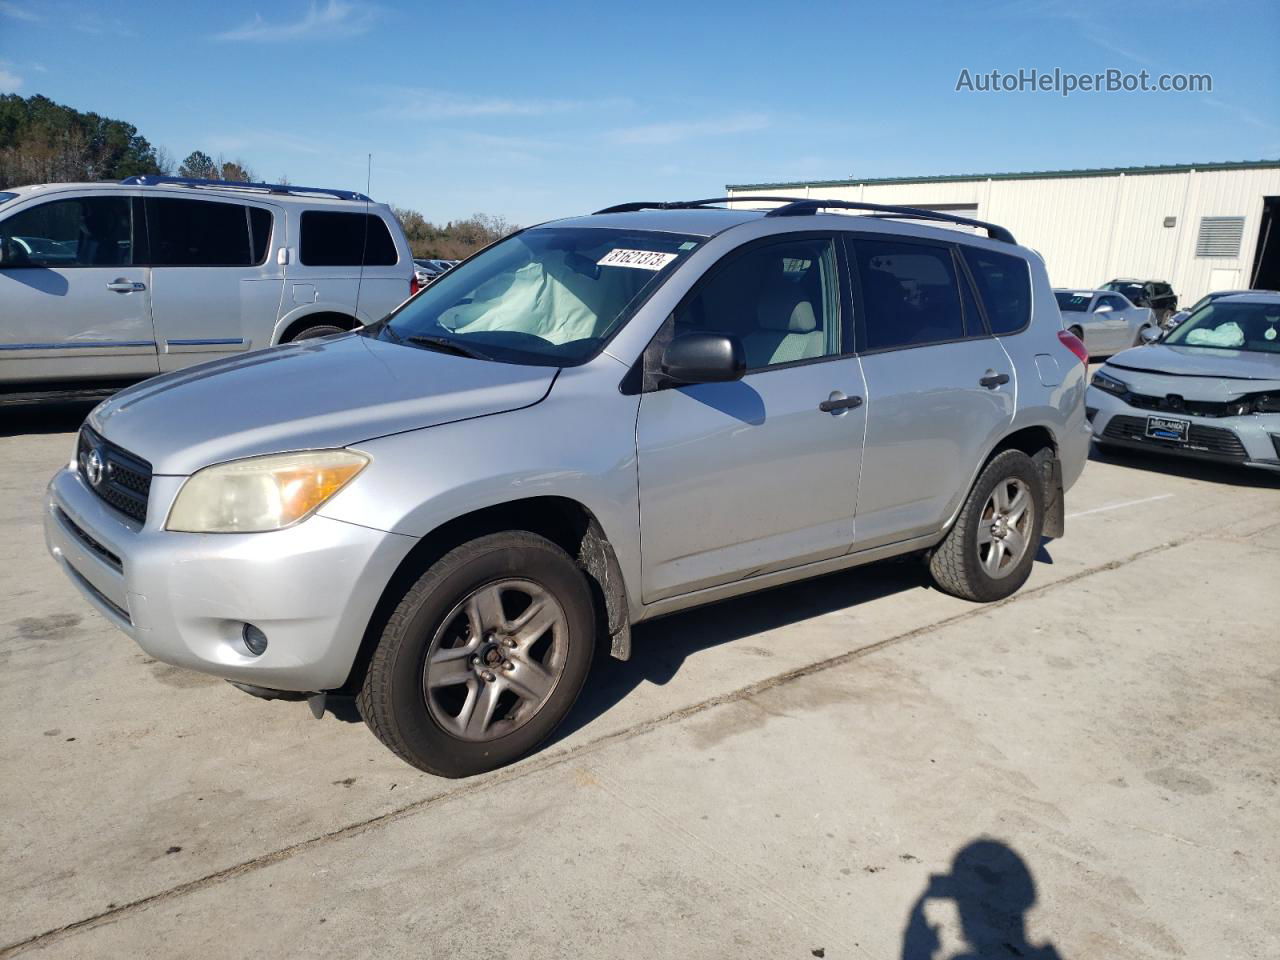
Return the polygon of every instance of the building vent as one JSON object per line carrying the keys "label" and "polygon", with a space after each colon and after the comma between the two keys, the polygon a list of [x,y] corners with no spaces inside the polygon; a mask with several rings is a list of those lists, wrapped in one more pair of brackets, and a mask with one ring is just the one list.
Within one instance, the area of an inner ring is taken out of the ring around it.
{"label": "building vent", "polygon": [[1202,217],[1200,222],[1195,251],[1196,257],[1216,257],[1235,258],[1239,256],[1245,221],[1245,217]]}

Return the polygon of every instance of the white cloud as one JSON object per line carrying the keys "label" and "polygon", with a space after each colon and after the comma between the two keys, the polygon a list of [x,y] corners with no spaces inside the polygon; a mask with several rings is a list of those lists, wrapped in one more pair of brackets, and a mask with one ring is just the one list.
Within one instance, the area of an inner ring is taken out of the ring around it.
{"label": "white cloud", "polygon": [[0,93],[15,93],[23,86],[23,78],[17,74],[6,68],[6,64],[0,62]]}
{"label": "white cloud", "polygon": [[625,145],[665,145],[698,138],[717,137],[762,130],[769,126],[768,116],[756,113],[748,113],[707,121],[661,123],[620,128],[606,133],[606,139],[613,143]]}
{"label": "white cloud", "polygon": [[420,119],[451,119],[473,117],[533,117],[576,112],[585,110],[624,109],[630,105],[629,101],[620,98],[589,100],[559,99],[529,99],[475,96],[440,90],[399,88],[388,91],[392,101],[381,111],[385,114]]}
{"label": "white cloud", "polygon": [[215,39],[227,41],[276,42],[306,37],[349,37],[365,33],[371,28],[378,12],[377,8],[368,4],[343,0],[328,0],[323,5],[312,1],[302,19],[290,22],[268,22],[259,13],[240,27],[215,35]]}
{"label": "white cloud", "polygon": [[0,14],[13,19],[26,22],[38,22],[42,19],[39,15],[23,6],[13,3],[8,0],[0,0]]}

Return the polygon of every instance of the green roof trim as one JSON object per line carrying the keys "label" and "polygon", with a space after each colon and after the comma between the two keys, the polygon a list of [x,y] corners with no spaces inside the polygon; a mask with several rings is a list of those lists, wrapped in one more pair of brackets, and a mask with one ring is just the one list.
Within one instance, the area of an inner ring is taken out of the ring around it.
{"label": "green roof trim", "polygon": [[904,177],[858,178],[741,184],[727,184],[726,191],[815,187],[841,187],[866,185],[947,183],[971,181],[1049,179],[1104,177],[1122,175],[1129,176],[1243,169],[1280,168],[1279,160],[1237,161],[1104,168],[1092,168],[1060,170]]}

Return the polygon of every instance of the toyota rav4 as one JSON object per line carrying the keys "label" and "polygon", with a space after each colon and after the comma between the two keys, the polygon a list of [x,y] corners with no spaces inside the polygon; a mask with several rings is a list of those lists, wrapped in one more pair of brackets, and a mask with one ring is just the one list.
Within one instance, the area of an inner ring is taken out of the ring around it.
{"label": "toyota rav4", "polygon": [[1042,260],[998,226],[936,212],[833,201],[756,198],[769,209],[726,208],[723,201],[626,205],[517,232],[450,271],[383,321],[363,329],[207,363],[150,380],[104,401],[86,420],[72,461],[51,480],[44,519],[50,551],[85,597],[154,658],[226,678],[257,696],[309,698],[319,714],[328,695],[352,695],[372,732],[408,763],[443,776],[466,776],[513,761],[550,735],[579,696],[597,648],[629,658],[633,624],[744,593],[904,554],[921,555],[941,590],[976,602],[1003,599],[1025,583],[1043,537],[1063,534],[1063,496],[1087,461],[1084,346],[1063,327]]}

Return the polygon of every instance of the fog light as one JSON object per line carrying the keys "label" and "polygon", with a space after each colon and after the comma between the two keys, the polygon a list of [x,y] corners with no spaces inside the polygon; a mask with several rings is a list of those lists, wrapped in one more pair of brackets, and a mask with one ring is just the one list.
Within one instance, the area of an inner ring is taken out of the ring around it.
{"label": "fog light", "polygon": [[242,637],[245,645],[250,653],[255,656],[259,656],[266,650],[268,643],[265,633],[254,625],[246,623],[242,630]]}

